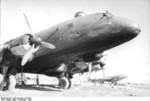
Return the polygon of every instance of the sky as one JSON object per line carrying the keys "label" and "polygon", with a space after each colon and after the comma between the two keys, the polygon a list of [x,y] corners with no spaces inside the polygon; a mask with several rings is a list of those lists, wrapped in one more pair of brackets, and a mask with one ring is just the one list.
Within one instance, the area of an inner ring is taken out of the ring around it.
{"label": "sky", "polygon": [[[119,16],[131,19],[135,21],[139,24],[141,28],[141,32],[139,36],[138,36],[132,40],[122,45],[116,47],[112,49],[105,52],[103,53],[108,54],[106,60],[105,59],[106,64],[105,68],[108,68],[105,70],[106,76],[107,76],[119,74],[124,74],[128,76],[127,81],[138,82],[143,82],[150,83],[150,27],[150,0],[1,0],[1,22],[0,20],[1,28],[1,32],[0,43],[3,43],[9,40],[17,37],[22,35],[26,33],[30,33],[30,31],[27,26],[23,16],[23,12],[25,13],[30,23],[33,32],[37,32],[54,25],[67,20],[72,19],[73,19],[75,12],[80,11],[82,11],[88,14],[100,12],[104,12],[107,10],[116,16]],[[101,71],[93,75],[97,77],[101,77]]]}

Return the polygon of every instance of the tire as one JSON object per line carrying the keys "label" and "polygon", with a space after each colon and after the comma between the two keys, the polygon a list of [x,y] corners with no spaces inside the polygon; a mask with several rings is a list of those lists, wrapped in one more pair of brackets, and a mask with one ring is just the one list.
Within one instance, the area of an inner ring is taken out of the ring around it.
{"label": "tire", "polygon": [[63,89],[68,89],[69,88],[69,84],[70,84],[68,79],[65,77],[63,77],[59,79],[59,87]]}
{"label": "tire", "polygon": [[9,78],[9,82],[8,89],[9,91],[13,91],[15,89],[16,83],[16,79],[14,75],[10,75]]}

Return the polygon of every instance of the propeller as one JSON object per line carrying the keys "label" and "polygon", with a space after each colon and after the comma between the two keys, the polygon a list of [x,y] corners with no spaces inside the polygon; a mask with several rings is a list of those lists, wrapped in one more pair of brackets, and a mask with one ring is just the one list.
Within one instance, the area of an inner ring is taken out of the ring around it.
{"label": "propeller", "polygon": [[25,14],[26,13],[23,13],[24,17],[29,29],[30,29],[31,35],[30,39],[29,37],[29,42],[30,42],[32,46],[29,48],[23,57],[21,64],[23,66],[28,62],[30,58],[33,54],[35,51],[36,46],[42,46],[46,48],[53,49],[57,48],[52,44],[47,42],[42,41],[41,38],[37,37],[38,36],[33,36],[33,33],[27,18]]}

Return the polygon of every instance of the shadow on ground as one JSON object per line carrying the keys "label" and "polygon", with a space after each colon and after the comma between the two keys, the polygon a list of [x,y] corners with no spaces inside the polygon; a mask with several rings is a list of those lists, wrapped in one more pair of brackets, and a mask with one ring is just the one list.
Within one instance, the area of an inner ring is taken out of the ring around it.
{"label": "shadow on ground", "polygon": [[46,91],[53,91],[60,92],[63,90],[58,87],[54,85],[17,85],[16,88],[18,89],[29,90],[33,90]]}

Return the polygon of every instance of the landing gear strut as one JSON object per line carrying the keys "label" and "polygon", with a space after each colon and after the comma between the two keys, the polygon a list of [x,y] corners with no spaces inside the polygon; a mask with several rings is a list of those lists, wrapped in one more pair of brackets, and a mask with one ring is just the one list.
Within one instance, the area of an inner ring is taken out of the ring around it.
{"label": "landing gear strut", "polygon": [[[16,83],[16,79],[14,75],[9,75],[8,83],[6,80],[8,80],[3,76],[0,74],[0,91],[5,90],[3,89],[8,89],[8,91],[13,91],[15,89]],[[5,85],[6,82],[6,87],[4,87]]]}
{"label": "landing gear strut", "polygon": [[69,81],[69,85],[68,89],[70,89],[72,86],[73,85],[70,79],[68,79]]}
{"label": "landing gear strut", "polygon": [[6,80],[6,76],[8,69],[9,68],[5,66],[4,68],[4,66],[2,67],[1,68],[0,81],[0,90],[3,90]]}

